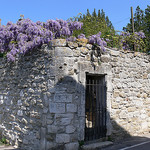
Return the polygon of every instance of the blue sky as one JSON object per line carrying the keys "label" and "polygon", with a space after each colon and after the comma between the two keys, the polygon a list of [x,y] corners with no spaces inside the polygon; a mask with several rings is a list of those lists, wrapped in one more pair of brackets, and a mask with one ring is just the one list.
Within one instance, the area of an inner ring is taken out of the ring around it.
{"label": "blue sky", "polygon": [[133,8],[134,13],[136,8],[139,5],[142,10],[146,10],[144,9],[147,8],[147,5],[150,5],[150,0],[23,0],[0,0],[0,17],[2,20],[2,25],[4,25],[9,21],[16,23],[16,21],[20,18],[20,14],[24,14],[25,18],[29,18],[34,21],[42,21],[44,22],[49,19],[57,19],[55,18],[67,20],[69,18],[75,16],[79,13],[85,14],[87,9],[89,9],[92,14],[93,11],[95,7],[96,11],[100,10],[98,9],[103,9],[106,15],[107,15],[114,26],[116,30],[122,30],[123,27],[129,22],[131,14],[130,9],[131,5]]}

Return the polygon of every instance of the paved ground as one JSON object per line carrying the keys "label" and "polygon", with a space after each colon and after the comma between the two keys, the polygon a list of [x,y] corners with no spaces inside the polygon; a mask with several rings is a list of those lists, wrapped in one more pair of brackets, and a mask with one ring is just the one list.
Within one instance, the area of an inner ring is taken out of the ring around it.
{"label": "paved ground", "polygon": [[126,138],[126,139],[120,141],[114,142],[115,143],[111,146],[104,148],[100,149],[103,150],[150,150],[150,134],[147,135],[135,137]]}

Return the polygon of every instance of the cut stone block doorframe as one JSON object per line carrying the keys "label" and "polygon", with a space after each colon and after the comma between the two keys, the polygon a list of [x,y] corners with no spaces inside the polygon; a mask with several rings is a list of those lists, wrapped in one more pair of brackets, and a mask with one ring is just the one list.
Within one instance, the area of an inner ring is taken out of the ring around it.
{"label": "cut stone block doorframe", "polygon": [[106,100],[107,107],[106,105],[106,119],[107,117],[106,124],[106,136],[107,136],[111,135],[112,129],[110,119],[110,113],[108,112],[111,112],[111,106],[112,88],[112,77],[111,66],[106,64],[102,64],[99,66],[94,67],[89,63],[78,63],[79,74],[78,75],[78,82],[81,83],[82,87],[81,85],[82,91],[81,89],[82,94],[79,104],[79,109],[78,113],[80,125],[78,130],[79,136],[79,140],[85,140],[85,136],[84,138],[85,132],[85,121],[86,123],[85,116],[85,101],[86,97],[85,93],[86,83],[86,74],[97,75],[101,76],[99,75],[105,76],[106,88],[107,86],[106,98],[107,102]]}

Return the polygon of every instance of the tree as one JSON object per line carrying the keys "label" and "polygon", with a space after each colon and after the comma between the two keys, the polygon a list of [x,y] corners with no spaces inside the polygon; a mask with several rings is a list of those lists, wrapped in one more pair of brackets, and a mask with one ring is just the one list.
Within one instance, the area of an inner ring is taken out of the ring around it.
{"label": "tree", "polygon": [[150,42],[149,44],[150,38],[150,6],[147,6],[146,10],[145,8],[145,12],[144,25],[144,32],[146,36],[147,40],[147,47],[150,52]]}
{"label": "tree", "polygon": [[139,8],[141,7],[137,6],[134,16],[134,22],[135,28],[136,30],[134,31],[138,32],[142,30],[143,30],[144,24],[144,11]]}
{"label": "tree", "polygon": [[110,29],[114,29],[114,28],[110,20],[109,19],[107,15],[105,20],[108,28],[109,27]]}
{"label": "tree", "polygon": [[105,19],[105,13],[102,8],[101,13],[101,18],[104,19]]}
{"label": "tree", "polygon": [[89,9],[87,9],[87,14],[85,15],[89,17],[90,15],[91,17],[90,11],[89,13]]}
{"label": "tree", "polygon": [[[135,32],[138,32],[144,29],[144,11],[140,9],[140,8],[138,5],[134,14],[134,26]],[[128,23],[126,27],[123,27],[123,30],[126,32],[132,32],[132,21],[130,18],[130,23]]]}
{"label": "tree", "polygon": [[75,35],[79,34],[79,32],[80,32],[86,35],[87,37],[91,35],[96,34],[99,32],[101,32],[103,37],[106,37],[106,34],[111,34],[109,33],[113,34],[115,33],[114,28],[108,16],[105,17],[105,12],[102,10],[98,10],[98,14],[97,15],[96,10],[95,8],[91,16],[91,13],[90,15],[89,9],[87,9],[87,13],[82,15],[82,17],[78,18],[78,22],[79,21],[83,22],[83,26],[81,31],[74,32]]}
{"label": "tree", "polygon": [[[144,13],[143,9],[142,11],[138,5],[134,14],[134,24],[135,32],[143,31],[146,36],[145,40],[144,38],[143,41],[144,39],[144,43],[146,46],[147,52],[150,51],[150,42],[149,44],[150,38],[150,6],[146,6],[148,7],[146,8]],[[132,32],[132,25],[131,20],[130,18],[130,23],[128,23],[126,27],[123,27],[123,30],[126,32]]]}
{"label": "tree", "polygon": [[98,17],[100,20],[101,17],[101,13],[99,9],[98,11]]}
{"label": "tree", "polygon": [[92,16],[96,18],[97,17],[96,10],[94,7],[94,13],[93,11]]}

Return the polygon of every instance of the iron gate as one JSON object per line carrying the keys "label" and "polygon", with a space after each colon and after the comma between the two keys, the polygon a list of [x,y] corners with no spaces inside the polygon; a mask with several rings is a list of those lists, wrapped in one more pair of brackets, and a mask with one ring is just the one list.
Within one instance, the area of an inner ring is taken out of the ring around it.
{"label": "iron gate", "polygon": [[86,78],[86,96],[85,113],[86,117],[85,128],[85,141],[89,141],[99,139],[103,137],[106,137],[106,87],[105,76],[97,76],[87,75]]}

